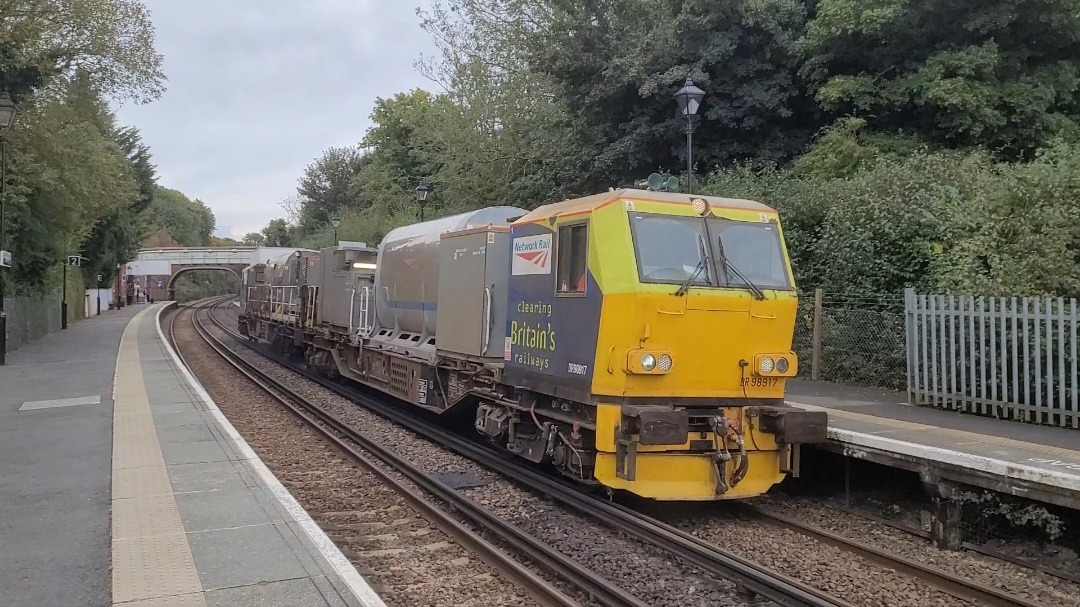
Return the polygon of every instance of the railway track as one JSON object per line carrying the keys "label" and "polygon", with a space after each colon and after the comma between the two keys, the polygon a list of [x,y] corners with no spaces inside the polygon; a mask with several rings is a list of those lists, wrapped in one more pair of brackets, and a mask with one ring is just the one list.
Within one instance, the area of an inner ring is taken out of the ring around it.
{"label": "railway track", "polygon": [[[1032,571],[1036,571],[1061,580],[1080,584],[1080,575],[1074,574],[1008,554],[998,549],[965,541],[960,546],[965,550],[998,560],[1005,561]],[[880,517],[851,507],[839,506],[835,504],[825,504],[830,508],[911,535],[928,541],[932,540],[931,534],[927,531]]]}
{"label": "railway track", "polygon": [[[371,472],[402,497],[416,511],[448,535],[529,593],[543,607],[576,607],[578,603],[449,514],[438,502],[446,503],[478,527],[487,530],[505,544],[514,546],[524,557],[542,566],[607,607],[647,607],[644,603],[597,575],[581,567],[538,539],[523,532],[460,494],[453,488],[429,475],[331,416],[322,407],[262,373],[210,334],[199,318],[199,311],[211,312],[222,300],[212,300],[202,304],[193,311],[193,323],[198,334],[209,346],[240,373],[296,416],[355,463]],[[417,492],[396,479],[384,466],[388,466],[423,490]],[[174,314],[170,322],[170,336],[175,329],[173,324],[180,314]],[[377,464],[364,451],[378,458],[384,465]],[[434,500],[425,496],[424,491],[432,496]]]}
{"label": "railway track", "polygon": [[[413,431],[495,471],[526,484],[556,499],[562,504],[649,543],[663,548],[685,561],[733,581],[748,593],[783,606],[840,606],[848,603],[807,587],[795,580],[763,568],[662,522],[620,505],[583,494],[578,489],[501,458],[484,445],[478,445],[415,417],[359,389],[335,383],[284,360],[256,350],[295,372]],[[744,504],[740,506],[750,517],[800,533],[817,541],[857,555],[868,561],[920,580],[929,586],[958,598],[993,607],[1043,607],[1042,604],[993,588],[989,588],[878,548],[871,547],[806,523]],[[207,316],[217,327],[244,345],[250,346],[246,339],[214,315],[212,305]],[[229,310],[229,321],[235,320],[235,310]]]}
{"label": "railway track", "polygon": [[910,559],[831,532],[801,521],[746,504],[741,504],[740,508],[750,516],[775,524],[848,552],[856,554],[870,562],[881,565],[918,579],[935,588],[958,598],[977,602],[988,607],[1043,607],[1042,604],[996,589],[975,584],[971,581]]}
{"label": "railway track", "polygon": [[[291,370],[475,462],[557,500],[562,505],[647,543],[659,547],[682,561],[692,564],[713,575],[732,581],[748,599],[755,598],[786,607],[852,607],[847,602],[697,538],[690,534],[621,505],[582,493],[580,489],[511,461],[485,445],[477,444],[407,413],[387,402],[358,389],[333,382],[279,358],[271,357]],[[308,421],[305,411],[333,430],[331,434],[346,437],[396,468],[399,463],[409,466],[392,453],[371,442],[312,403],[296,395],[291,396],[288,388],[261,373],[212,336],[200,325],[200,333],[226,359],[244,369],[245,374],[255,378],[278,398],[283,395],[294,403],[287,406]],[[414,469],[418,485],[457,507],[478,526],[501,525],[489,519],[491,513],[459,495],[454,490]],[[592,588],[578,586],[602,601],[608,598],[625,602],[603,602],[608,605],[631,605],[633,597],[618,597],[598,579],[578,579],[574,584],[591,584]],[[528,546],[525,553],[532,559],[549,566],[544,557],[555,561],[552,570],[565,579],[596,578],[587,572],[556,569],[559,555],[531,556],[534,549],[540,555],[548,547]],[[214,312],[220,300],[207,307],[207,317],[215,325],[240,343],[249,346],[248,340],[219,319]],[[511,530],[504,530],[508,535],[499,537],[518,545]]]}
{"label": "railway track", "polygon": [[[734,580],[748,592],[782,605],[845,605],[843,601],[823,594],[817,598],[792,596],[800,583],[779,574],[776,581],[793,583],[793,589],[768,589],[769,570],[760,571],[765,579],[755,579],[753,572],[744,570],[740,565],[758,566],[732,554],[727,554],[706,542],[628,508],[581,494],[579,490],[495,456],[493,460],[481,454],[490,450],[404,414],[360,390],[330,382],[282,360],[276,361],[322,385],[408,427],[413,430],[497,471],[520,480],[527,474],[526,483],[580,512],[596,516],[610,515],[611,519],[604,522],[646,542],[663,547],[681,558],[715,574]],[[797,532],[823,543],[857,555],[868,561],[918,579],[930,586],[955,597],[993,607],[1043,607],[1041,604],[997,589],[978,585],[968,580],[922,564],[900,555],[872,547],[794,519],[743,504],[742,508],[751,516]],[[244,338],[211,315],[211,319],[221,329],[242,342]],[[598,507],[603,514],[594,513]]]}

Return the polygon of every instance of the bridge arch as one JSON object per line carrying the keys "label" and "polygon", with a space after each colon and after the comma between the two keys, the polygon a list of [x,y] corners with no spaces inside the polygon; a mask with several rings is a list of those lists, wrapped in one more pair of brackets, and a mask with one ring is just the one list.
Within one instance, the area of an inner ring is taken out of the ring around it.
{"label": "bridge arch", "polygon": [[244,267],[294,252],[294,247],[265,247],[234,246],[230,247],[171,247],[151,248],[140,250],[136,258],[125,265],[125,274],[129,292],[133,284],[142,285],[144,289],[156,299],[174,298],[175,294],[175,284],[178,277],[188,272],[198,270],[227,270],[240,277]]}
{"label": "bridge arch", "polygon": [[237,265],[206,265],[188,266],[173,266],[174,271],[170,277],[166,286],[170,301],[175,299],[175,284],[180,277],[190,272],[199,271],[224,271],[229,272],[239,279],[242,279],[242,270],[247,266]]}

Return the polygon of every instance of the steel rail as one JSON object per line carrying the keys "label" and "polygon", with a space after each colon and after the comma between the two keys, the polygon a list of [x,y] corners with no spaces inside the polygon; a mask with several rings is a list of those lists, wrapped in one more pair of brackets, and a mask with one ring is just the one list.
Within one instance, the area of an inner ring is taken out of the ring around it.
{"label": "steel rail", "polygon": [[582,493],[580,489],[507,459],[489,447],[479,445],[408,413],[358,389],[335,383],[251,345],[246,337],[220,323],[212,314],[210,320],[243,345],[338,394],[367,408],[506,477],[522,483],[589,517],[664,550],[712,574],[733,581],[741,591],[759,596],[784,607],[854,607],[850,603],[805,584],[793,578],[732,553],[667,524],[623,506]]}
{"label": "steel rail", "polygon": [[[323,408],[257,369],[211,335],[198,319],[196,310],[193,314],[193,322],[202,339],[246,377],[352,459],[369,470],[400,494],[426,518],[492,566],[507,574],[509,579],[528,591],[532,597],[545,606],[571,607],[578,604],[504,552],[452,517],[438,506],[404,485],[368,457],[351,446],[349,442],[355,443],[438,499],[450,505],[475,524],[489,531],[529,559],[568,581],[603,604],[612,607],[646,607],[645,603],[464,496],[448,485],[434,478],[337,419]],[[219,323],[211,311],[220,302],[203,305],[212,309],[208,312],[212,322]],[[235,337],[236,333],[221,327]]]}
{"label": "steel rail", "polygon": [[[891,552],[859,544],[855,541],[803,522],[767,512],[747,504],[741,504],[746,511],[827,544],[858,555],[871,562],[888,567],[917,579],[941,591],[961,599],[977,601],[991,607],[1045,607],[1041,604],[992,588],[984,587],[955,575],[934,569]],[[412,424],[413,418],[386,407],[369,395],[356,389],[329,383],[325,379],[284,361],[270,357],[289,368],[343,395],[368,406],[368,401],[377,412],[398,422],[407,421],[409,428],[426,436],[429,428],[424,423]],[[714,546],[625,507],[592,498],[586,498],[596,503],[630,513],[656,525],[665,532],[673,531],[693,543],[708,549],[716,550]],[[448,433],[437,427],[430,427],[433,435],[439,436],[439,442],[454,441],[453,449],[464,455],[484,451],[474,444]],[[785,605],[789,603],[761,591],[751,583],[743,585],[746,589]],[[636,537],[650,541],[635,530],[616,522],[616,526]],[[684,552],[680,556],[707,569],[697,558]],[[504,460],[494,460],[489,467],[503,468]],[[227,327],[220,327],[238,339],[243,337]],[[509,474],[519,474],[506,465],[506,471],[496,470]],[[594,514],[585,508],[573,506],[578,510],[590,514]],[[673,552],[682,552],[682,548],[676,548]],[[806,603],[820,605],[830,603]],[[563,484],[547,479],[557,485]]]}
{"label": "steel rail", "polygon": [[919,563],[901,555],[867,545],[799,520],[774,513],[743,503],[740,507],[750,515],[767,520],[820,542],[857,555],[869,561],[892,569],[915,578],[936,589],[961,599],[976,601],[988,607],[1045,607],[1041,604],[989,587],[981,586],[974,582],[944,571]]}
{"label": "steel rail", "polygon": [[[1007,562],[1063,580],[1075,583],[1080,583],[1080,575],[1074,574],[1008,554],[996,548],[965,541],[961,543],[962,548],[988,557]],[[918,528],[886,519],[854,508],[841,506],[833,504],[824,504],[830,508],[867,520],[874,522],[928,541],[932,539],[931,534]]]}

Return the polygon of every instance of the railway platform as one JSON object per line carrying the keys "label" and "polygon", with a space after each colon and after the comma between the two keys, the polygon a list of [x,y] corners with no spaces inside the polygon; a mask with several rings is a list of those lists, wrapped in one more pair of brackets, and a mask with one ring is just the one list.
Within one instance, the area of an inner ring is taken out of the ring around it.
{"label": "railway platform", "polygon": [[1035,425],[929,408],[907,405],[905,393],[799,380],[788,383],[787,400],[789,404],[812,410],[827,410],[829,418],[829,442],[822,447],[835,453],[920,473],[928,489],[947,498],[952,483],[970,485],[1080,510],[1080,430]]}
{"label": "railway platform", "polygon": [[0,519],[0,604],[12,607],[54,605],[157,607],[277,605],[385,607],[375,592],[252,451],[177,358],[158,324],[164,304],[131,306],[85,322],[12,353],[0,376]]}

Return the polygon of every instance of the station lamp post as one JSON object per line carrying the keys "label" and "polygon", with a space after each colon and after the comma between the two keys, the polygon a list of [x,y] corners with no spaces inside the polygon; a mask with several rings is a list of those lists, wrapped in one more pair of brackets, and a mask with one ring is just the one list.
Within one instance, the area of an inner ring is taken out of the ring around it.
{"label": "station lamp post", "polygon": [[680,111],[687,120],[686,134],[687,138],[687,193],[692,195],[692,146],[693,122],[705,93],[702,89],[694,85],[692,78],[688,76],[683,86],[675,95]]}
{"label": "station lamp post", "polygon": [[330,222],[334,230],[334,246],[338,246],[338,232],[337,230],[340,224],[341,220],[337,215],[330,217]]}
{"label": "station lamp post", "polygon": [[15,122],[17,111],[17,106],[6,91],[0,94],[0,365],[6,365],[7,337],[7,319],[4,305],[6,273],[11,264],[11,255],[6,249],[6,217],[5,213],[6,191],[6,141],[3,136],[3,131],[13,126]]}
{"label": "station lamp post", "polygon": [[424,211],[430,194],[432,189],[427,183],[421,182],[415,189],[417,201],[419,206],[419,210],[418,214],[420,222],[424,221]]}

